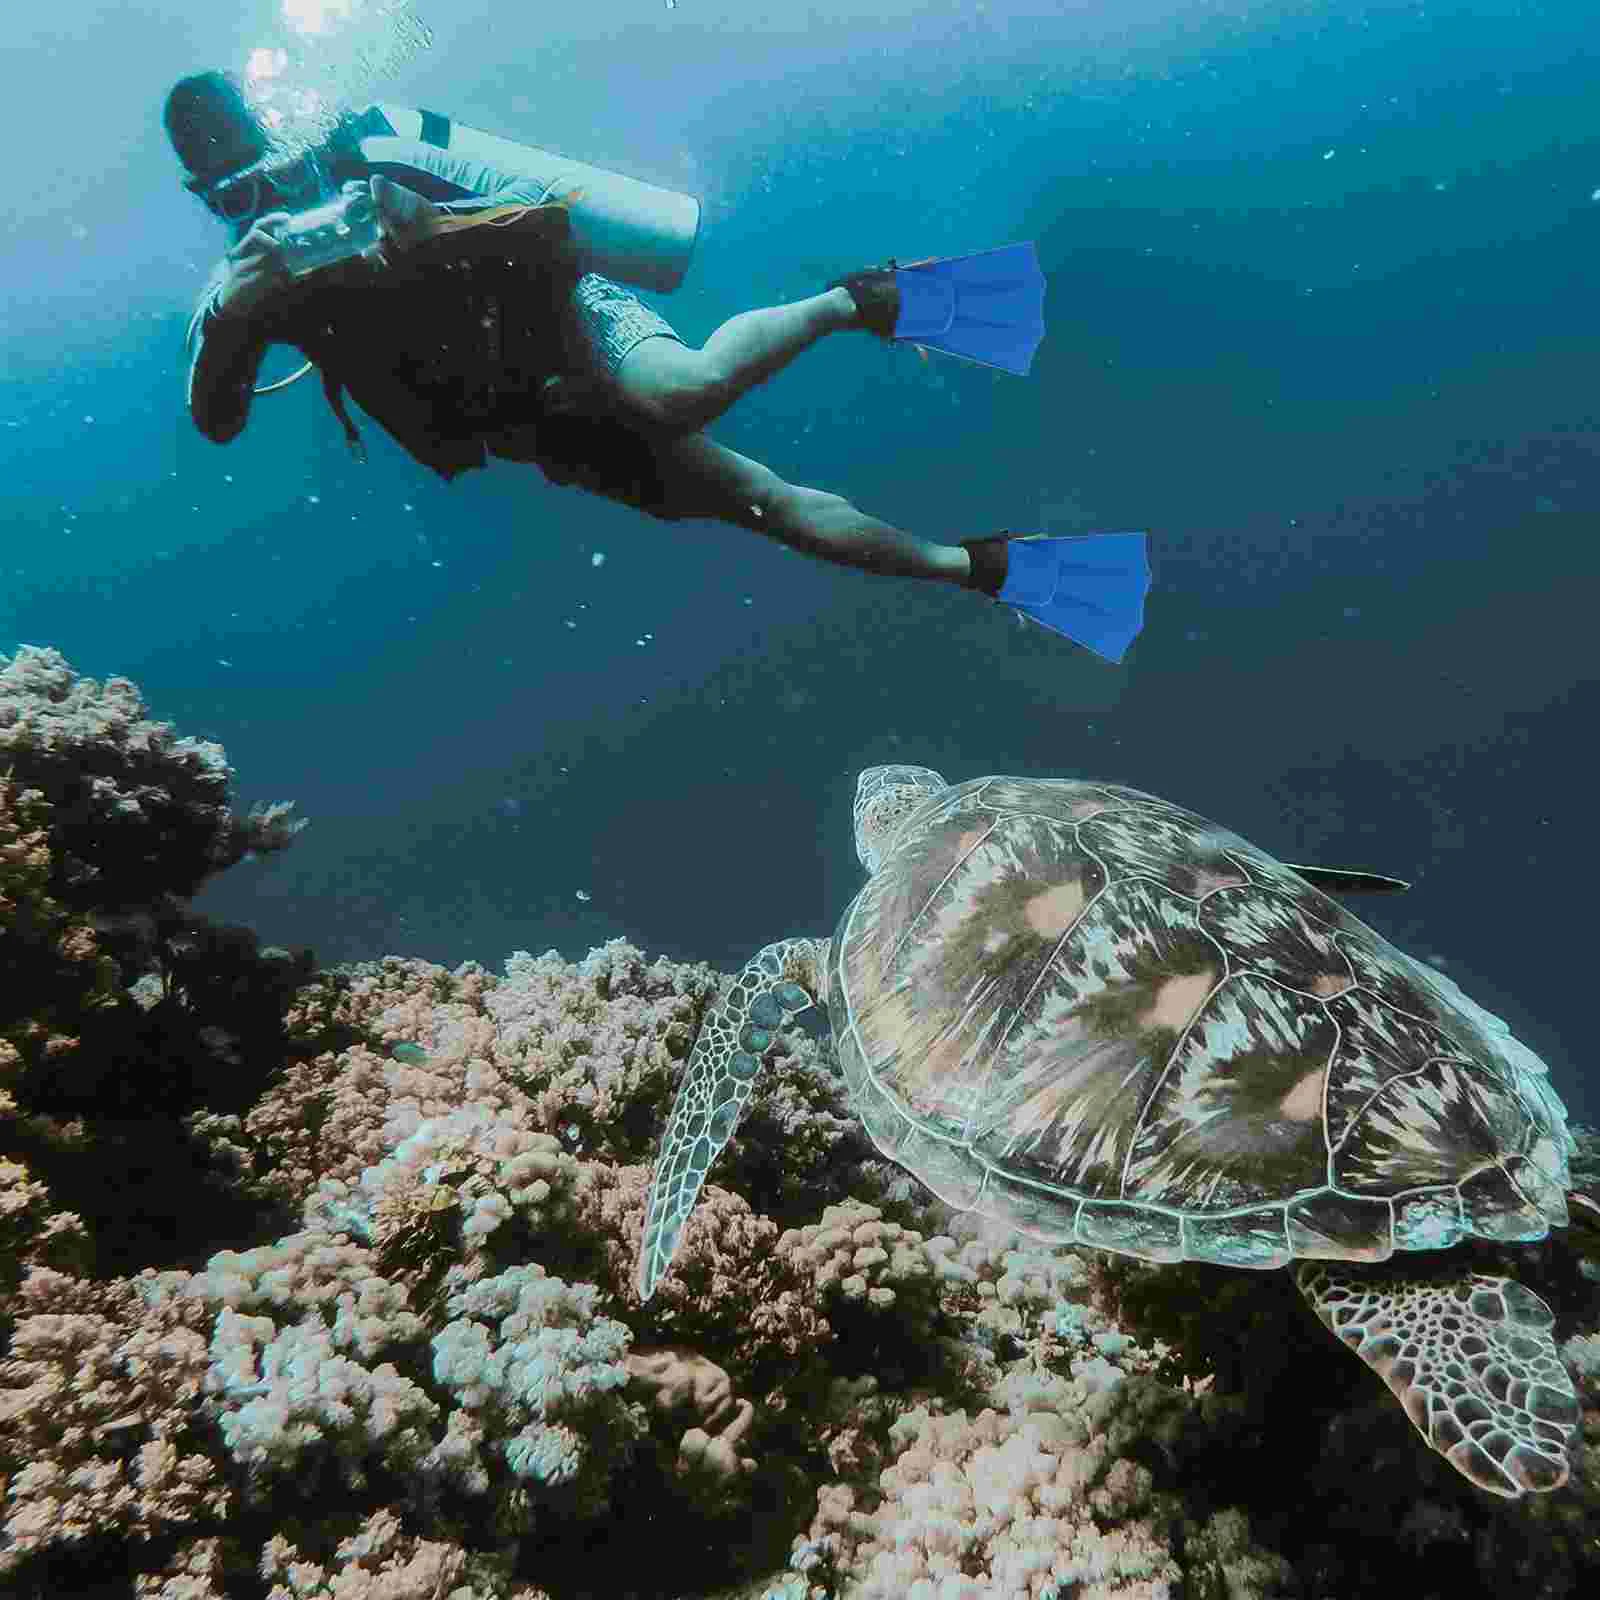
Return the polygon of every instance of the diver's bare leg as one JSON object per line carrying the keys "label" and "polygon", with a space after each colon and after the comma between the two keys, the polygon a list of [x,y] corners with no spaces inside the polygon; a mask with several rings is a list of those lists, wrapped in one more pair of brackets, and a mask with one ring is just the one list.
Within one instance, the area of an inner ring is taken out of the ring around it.
{"label": "diver's bare leg", "polygon": [[837,494],[787,483],[766,466],[694,433],[661,446],[657,455],[675,517],[705,516],[757,531],[793,549],[827,561],[877,575],[930,579],[965,585],[972,571],[968,552],[960,546],[932,543],[865,513]]}
{"label": "diver's bare leg", "polygon": [[859,314],[848,292],[841,287],[797,302],[742,312],[721,325],[698,351],[660,336],[644,339],[623,360],[615,378],[627,405],[657,427],[691,432],[707,425],[753,387],[772,376],[825,335],[859,326]]}
{"label": "diver's bare leg", "polygon": [[935,579],[964,585],[971,571],[968,552],[960,546],[931,543],[865,513],[835,493],[777,481],[776,489],[751,507],[752,518],[738,520],[788,546],[828,561],[877,575]]}
{"label": "diver's bare leg", "polygon": [[[698,351],[664,335],[645,338],[625,356],[612,383],[568,375],[548,377],[542,391],[542,402],[550,412],[615,412],[619,407],[647,424],[673,432],[691,432],[710,424],[751,388],[770,377],[827,334],[861,326],[859,312],[848,290],[838,287],[800,301],[740,313],[722,324]],[[374,182],[374,199],[387,226],[399,239],[420,232],[427,219],[445,209],[381,177]]]}

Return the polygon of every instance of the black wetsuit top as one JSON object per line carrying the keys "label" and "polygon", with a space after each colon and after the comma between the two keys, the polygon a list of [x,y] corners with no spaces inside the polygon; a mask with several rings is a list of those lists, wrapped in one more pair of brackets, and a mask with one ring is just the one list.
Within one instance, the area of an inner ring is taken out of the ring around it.
{"label": "black wetsuit top", "polygon": [[[359,437],[343,406],[345,391],[419,461],[449,480],[498,454],[536,463],[557,483],[575,482],[655,510],[661,494],[652,451],[640,434],[608,419],[540,416],[538,398],[544,377],[579,370],[571,296],[581,269],[568,257],[525,255],[397,264],[377,271],[359,263],[321,276],[281,306],[236,321],[212,315],[205,296],[191,328],[195,351],[189,386],[189,410],[199,430],[220,444],[243,431],[263,356],[273,342],[297,347],[320,371],[328,399],[354,445]],[[413,161],[370,163],[361,156],[357,139],[394,133],[380,108],[373,107],[345,124],[323,160],[334,184],[380,174],[460,211],[472,204],[537,203],[544,197],[513,178],[481,196],[433,173],[420,141]],[[446,119],[424,114],[424,140],[429,136],[449,138]]]}

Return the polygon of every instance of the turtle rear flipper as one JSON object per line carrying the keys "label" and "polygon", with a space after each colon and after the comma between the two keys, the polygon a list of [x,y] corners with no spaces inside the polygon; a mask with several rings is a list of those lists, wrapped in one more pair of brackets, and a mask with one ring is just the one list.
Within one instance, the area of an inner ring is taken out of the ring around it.
{"label": "turtle rear flipper", "polygon": [[1514,1280],[1461,1269],[1446,1277],[1309,1261],[1297,1270],[1298,1287],[1324,1324],[1382,1378],[1431,1447],[1480,1489],[1509,1498],[1559,1488],[1569,1476],[1568,1442],[1581,1417],[1576,1393],[1550,1332],[1555,1317],[1543,1300]]}

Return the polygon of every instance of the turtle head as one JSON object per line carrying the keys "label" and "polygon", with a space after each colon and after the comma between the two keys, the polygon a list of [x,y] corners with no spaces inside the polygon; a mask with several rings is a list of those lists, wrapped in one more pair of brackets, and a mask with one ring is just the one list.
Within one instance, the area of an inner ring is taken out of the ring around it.
{"label": "turtle head", "polygon": [[856,851],[861,864],[870,875],[878,869],[896,832],[909,814],[930,797],[948,787],[945,778],[931,769],[905,765],[882,765],[863,770],[858,778],[853,814]]}

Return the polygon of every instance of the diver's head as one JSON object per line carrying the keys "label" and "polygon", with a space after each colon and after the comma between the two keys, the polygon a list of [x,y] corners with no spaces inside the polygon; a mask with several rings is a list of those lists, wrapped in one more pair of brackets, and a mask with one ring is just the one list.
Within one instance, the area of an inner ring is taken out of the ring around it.
{"label": "diver's head", "polygon": [[298,210],[317,199],[321,183],[314,162],[282,147],[256,109],[242,80],[230,72],[210,71],[183,78],[169,93],[163,114],[167,135],[186,173],[185,187],[198,196],[215,215],[242,231],[257,217],[272,210]]}

